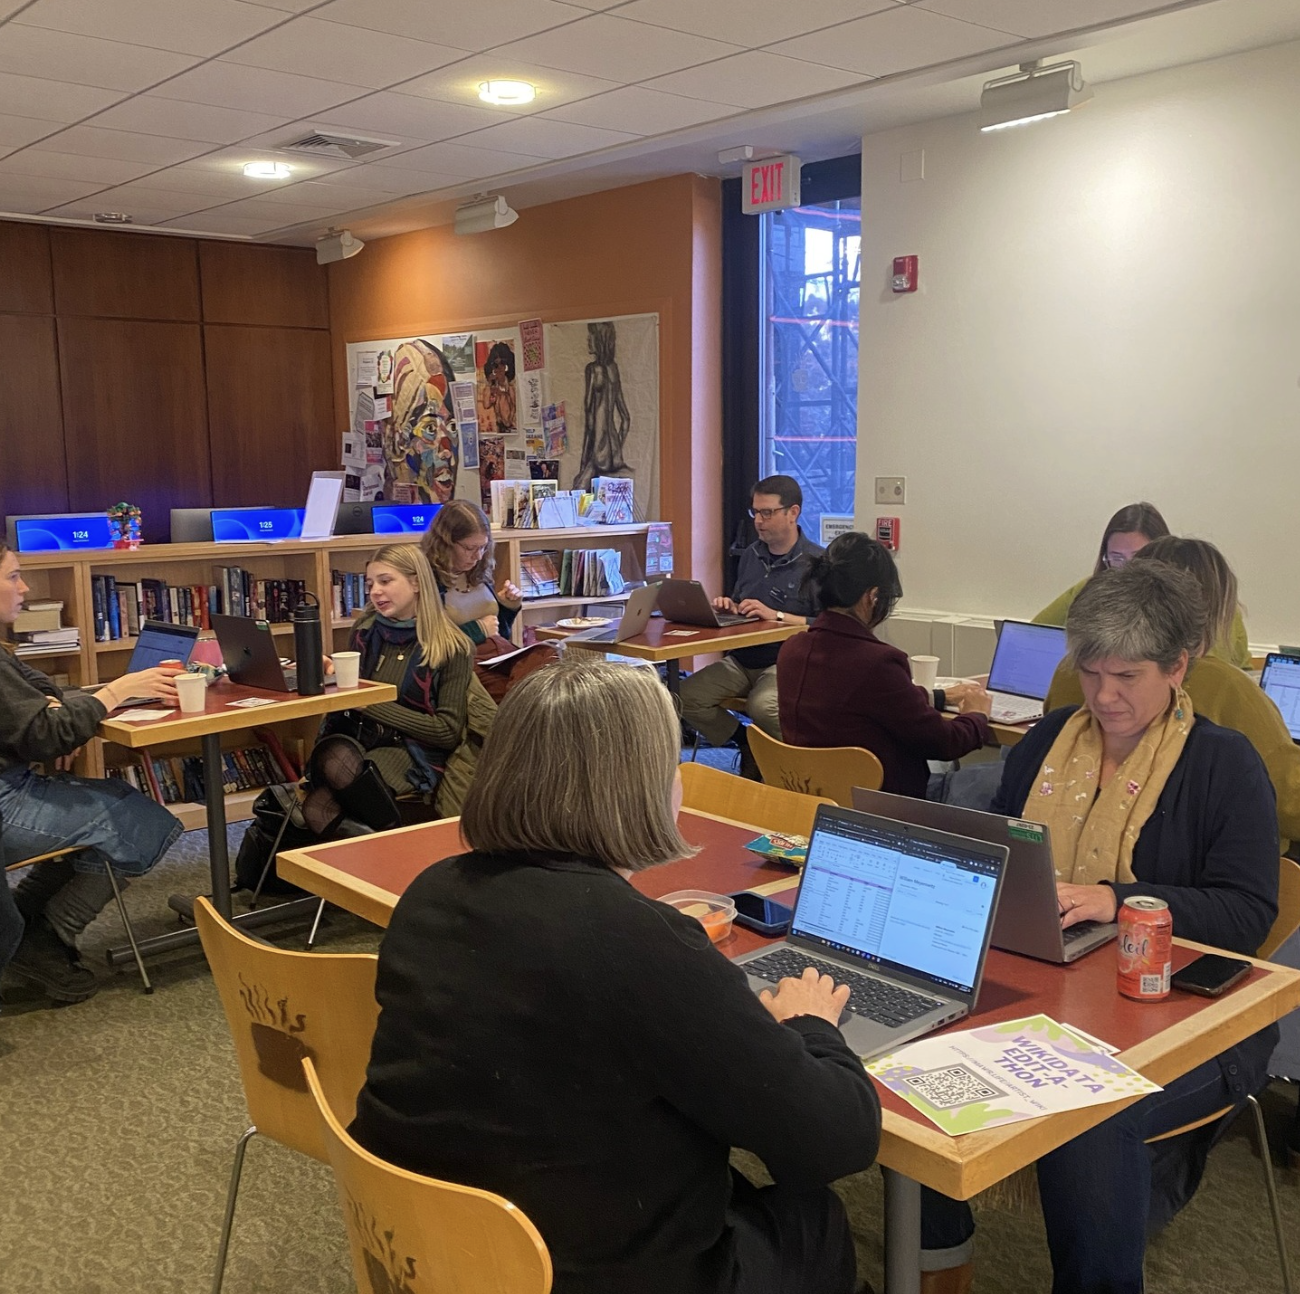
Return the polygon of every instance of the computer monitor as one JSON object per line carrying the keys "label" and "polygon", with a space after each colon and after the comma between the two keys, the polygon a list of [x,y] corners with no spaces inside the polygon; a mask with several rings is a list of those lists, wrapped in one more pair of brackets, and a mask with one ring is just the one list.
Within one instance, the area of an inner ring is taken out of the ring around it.
{"label": "computer monitor", "polygon": [[441,507],[440,503],[418,504],[375,503],[371,511],[373,530],[375,534],[397,534],[424,533]]}
{"label": "computer monitor", "polygon": [[302,508],[244,508],[240,509],[215,509],[211,511],[212,537],[215,542],[264,542],[297,538],[301,535],[304,512]]}
{"label": "computer monitor", "polygon": [[89,514],[61,514],[10,516],[6,520],[7,539],[10,546],[21,553],[109,549],[113,546],[106,512]]}

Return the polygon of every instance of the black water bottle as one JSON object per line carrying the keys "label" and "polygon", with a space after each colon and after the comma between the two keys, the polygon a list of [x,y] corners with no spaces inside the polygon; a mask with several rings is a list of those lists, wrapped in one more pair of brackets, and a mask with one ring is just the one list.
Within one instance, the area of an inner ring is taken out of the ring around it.
{"label": "black water bottle", "polygon": [[298,695],[321,695],[324,691],[323,674],[323,654],[322,635],[319,600],[309,591],[299,600],[292,613],[294,632]]}

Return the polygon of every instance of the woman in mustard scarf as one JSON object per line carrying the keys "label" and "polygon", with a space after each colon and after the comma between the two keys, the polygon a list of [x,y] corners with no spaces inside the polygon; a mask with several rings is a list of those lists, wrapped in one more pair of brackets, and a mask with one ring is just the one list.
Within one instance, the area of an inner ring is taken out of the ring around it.
{"label": "woman in mustard scarf", "polygon": [[[1075,598],[1066,623],[1070,663],[1078,672],[1085,705],[1054,710],[1011,752],[991,811],[1044,823],[1051,834],[1063,927],[1083,921],[1112,922],[1125,898],[1147,894],[1168,902],[1176,936],[1252,955],[1276,918],[1279,849],[1273,791],[1262,761],[1244,735],[1197,717],[1183,686],[1190,658],[1205,636],[1206,610],[1195,577],[1158,560],[1143,561],[1097,574]],[[1038,1181],[1054,1274],[1052,1294],[1141,1294],[1146,1236],[1169,1220],[1195,1190],[1213,1128],[1148,1148],[1146,1140],[1252,1095],[1262,1087],[1278,1029],[1272,1025],[1040,1159]],[[926,1190],[923,1199],[923,1292],[946,1294],[970,1289],[974,1226],[969,1206]]]}

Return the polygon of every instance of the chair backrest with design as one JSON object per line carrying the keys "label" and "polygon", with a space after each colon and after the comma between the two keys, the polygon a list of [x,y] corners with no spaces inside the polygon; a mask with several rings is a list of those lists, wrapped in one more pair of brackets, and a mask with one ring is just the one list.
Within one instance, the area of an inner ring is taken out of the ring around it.
{"label": "chair backrest with design", "polygon": [[878,758],[868,750],[858,747],[836,747],[820,748],[792,746],[771,737],[752,724],[748,731],[750,749],[767,784],[808,795],[824,796],[843,807],[852,807],[852,790],[855,786],[878,791],[883,782],[883,768]]}
{"label": "chair backrest with design", "polygon": [[739,822],[762,830],[809,836],[818,806],[832,804],[832,800],[780,789],[694,762],[680,764],[683,787],[683,807]]}
{"label": "chair backrest with design", "polygon": [[195,905],[196,924],[231,1031],[251,1120],[261,1133],[324,1162],[328,1155],[301,1063],[306,1056],[314,1060],[333,1109],[350,1122],[366,1069],[379,1011],[374,992],[377,958],[374,954],[328,954],[287,951],[252,940],[222,918],[207,899],[200,896]]}
{"label": "chair backrest with design", "polygon": [[547,1294],[552,1285],[552,1266],[547,1247],[531,1220],[508,1200],[489,1192],[425,1177],[384,1162],[351,1139],[327,1097],[310,1058],[302,1066],[334,1173],[352,1252],[355,1282],[360,1292],[438,1291],[444,1294]]}
{"label": "chair backrest with design", "polygon": [[1256,956],[1267,960],[1300,926],[1300,864],[1284,855],[1280,860],[1278,915],[1267,936],[1257,951]]}

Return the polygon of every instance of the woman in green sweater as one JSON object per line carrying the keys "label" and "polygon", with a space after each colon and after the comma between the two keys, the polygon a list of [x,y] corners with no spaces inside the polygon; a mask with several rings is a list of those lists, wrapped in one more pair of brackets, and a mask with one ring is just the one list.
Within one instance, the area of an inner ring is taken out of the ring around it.
{"label": "woman in green sweater", "polygon": [[[1150,502],[1140,502],[1124,506],[1113,515],[1104,530],[1095,567],[1091,575],[1072,586],[1032,617],[1034,623],[1064,626],[1070,606],[1089,579],[1104,570],[1123,566],[1150,543],[1170,535],[1169,527],[1158,510]],[[1239,607],[1234,607],[1230,630],[1214,644],[1211,654],[1242,669],[1249,668],[1251,661],[1247,633]]]}

